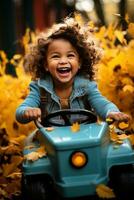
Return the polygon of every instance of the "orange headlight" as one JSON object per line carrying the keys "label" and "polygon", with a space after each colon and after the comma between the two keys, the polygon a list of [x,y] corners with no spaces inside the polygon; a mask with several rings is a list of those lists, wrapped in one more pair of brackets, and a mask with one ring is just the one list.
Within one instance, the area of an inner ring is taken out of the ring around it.
{"label": "orange headlight", "polygon": [[71,163],[74,167],[79,168],[83,167],[83,165],[84,167],[87,162],[87,157],[85,153],[81,152],[74,152],[71,156]]}

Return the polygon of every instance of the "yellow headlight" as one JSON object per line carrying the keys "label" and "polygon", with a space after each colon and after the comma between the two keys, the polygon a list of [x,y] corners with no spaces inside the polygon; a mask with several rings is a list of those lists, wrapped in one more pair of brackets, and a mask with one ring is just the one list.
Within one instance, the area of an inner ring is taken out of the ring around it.
{"label": "yellow headlight", "polygon": [[86,164],[87,160],[87,157],[85,153],[81,152],[77,152],[73,153],[71,157],[71,161],[72,165],[78,168],[82,167]]}

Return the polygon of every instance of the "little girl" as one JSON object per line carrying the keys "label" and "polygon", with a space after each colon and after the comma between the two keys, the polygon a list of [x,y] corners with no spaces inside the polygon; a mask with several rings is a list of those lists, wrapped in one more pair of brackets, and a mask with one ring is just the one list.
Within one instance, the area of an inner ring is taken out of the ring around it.
{"label": "little girl", "polygon": [[45,115],[57,110],[64,109],[88,109],[85,105],[85,101],[87,101],[89,105],[89,109],[93,109],[96,114],[103,120],[104,120],[108,117],[118,121],[126,121],[130,119],[130,116],[124,113],[120,112],[116,105],[109,101],[104,97],[100,93],[94,80],[94,76],[95,74],[93,69],[100,57],[99,49],[94,43],[92,34],[89,26],[82,27],[72,18],[66,18],[63,23],[55,25],[46,33],[42,33],[39,37],[36,44],[31,47],[31,51],[25,56],[24,65],[25,69],[31,73],[32,77],[32,81],[30,84],[30,92],[22,104],[17,108],[16,112],[16,116],[17,120],[21,123],[27,123],[35,119],[40,119],[42,114],[41,103],[41,90],[43,90],[45,94]]}

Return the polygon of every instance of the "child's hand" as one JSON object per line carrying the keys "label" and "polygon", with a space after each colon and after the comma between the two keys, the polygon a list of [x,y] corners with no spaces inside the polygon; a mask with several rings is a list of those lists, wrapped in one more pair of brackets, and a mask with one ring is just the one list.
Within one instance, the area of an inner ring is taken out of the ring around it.
{"label": "child's hand", "polygon": [[116,121],[122,122],[120,121],[122,121],[126,122],[132,119],[131,118],[128,114],[127,114],[120,112],[110,112],[107,117],[108,118],[110,118]]}
{"label": "child's hand", "polygon": [[29,107],[28,109],[27,107],[27,111],[26,109],[23,115],[24,118],[31,121],[31,120],[35,120],[36,119],[40,121],[41,121],[41,112],[40,108],[35,108]]}

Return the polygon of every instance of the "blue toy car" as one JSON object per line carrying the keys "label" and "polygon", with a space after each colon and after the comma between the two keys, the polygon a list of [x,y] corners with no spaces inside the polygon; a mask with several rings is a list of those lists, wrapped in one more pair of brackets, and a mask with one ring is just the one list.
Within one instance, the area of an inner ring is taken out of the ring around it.
{"label": "blue toy car", "polygon": [[[115,149],[113,144],[110,139],[109,126],[107,122],[97,123],[97,118],[95,114],[90,111],[84,110],[62,110],[49,114],[44,120],[45,125],[35,122],[39,131],[39,137],[33,141],[36,148],[29,150],[24,149],[24,155],[25,155],[39,147],[42,142],[44,143],[47,151],[47,156],[32,162],[25,160],[23,164],[22,193],[22,198],[25,200],[55,200],[57,195],[62,198],[74,198],[78,197],[91,196],[96,194],[96,186],[102,183],[110,186],[114,191],[118,199],[130,200],[129,196],[134,195],[134,166],[133,168],[134,160],[134,151],[128,139],[125,139],[119,147]],[[71,126],[76,120],[80,125],[80,130],[76,132],[71,131]],[[46,128],[51,126],[55,128],[51,132]],[[61,119],[60,124],[57,120],[57,117]]]}

